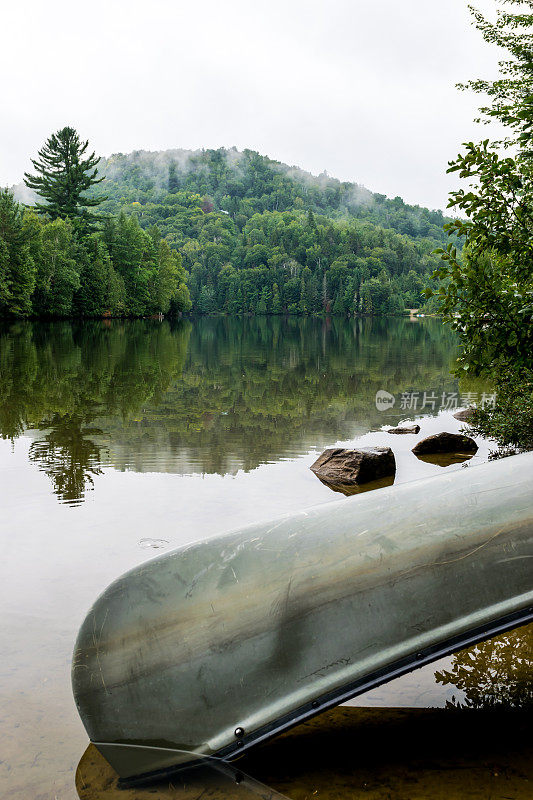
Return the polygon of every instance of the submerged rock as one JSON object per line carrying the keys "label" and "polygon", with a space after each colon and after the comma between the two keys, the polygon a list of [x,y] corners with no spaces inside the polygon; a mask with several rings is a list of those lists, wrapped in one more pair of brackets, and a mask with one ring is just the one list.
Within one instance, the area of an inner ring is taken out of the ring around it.
{"label": "submerged rock", "polygon": [[418,442],[412,450],[415,455],[422,455],[440,453],[475,453],[478,449],[476,442],[471,437],[461,434],[443,432],[428,437]]}
{"label": "submerged rock", "polygon": [[473,407],[469,407],[459,411],[453,414],[453,417],[459,421],[470,422],[474,413],[476,409]]}
{"label": "submerged rock", "polygon": [[355,485],[395,475],[396,465],[394,455],[390,447],[365,447],[357,449],[331,448],[325,450],[313,464],[310,468],[323,482],[335,487]]}
{"label": "submerged rock", "polygon": [[411,426],[397,426],[399,427],[389,429],[387,432],[391,434],[418,434],[420,431],[420,426],[416,424]]}

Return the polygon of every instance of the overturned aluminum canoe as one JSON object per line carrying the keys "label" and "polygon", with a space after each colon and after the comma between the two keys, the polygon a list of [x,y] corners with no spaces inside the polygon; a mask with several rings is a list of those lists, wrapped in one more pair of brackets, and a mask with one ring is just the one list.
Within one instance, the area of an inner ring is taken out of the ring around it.
{"label": "overturned aluminum canoe", "polygon": [[97,600],[81,627],[74,652],[72,674],[76,703],[90,739],[124,780],[144,779],[198,760],[198,753],[228,758],[300,721],[413,668],[533,618],[533,452],[350,498],[184,547],[147,562],[116,580]]}

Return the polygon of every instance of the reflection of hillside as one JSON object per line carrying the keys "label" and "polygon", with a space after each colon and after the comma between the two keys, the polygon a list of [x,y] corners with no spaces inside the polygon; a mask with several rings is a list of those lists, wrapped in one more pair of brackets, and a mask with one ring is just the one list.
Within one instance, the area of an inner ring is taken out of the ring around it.
{"label": "reflection of hillside", "polygon": [[144,407],[136,420],[109,422],[113,444],[112,460],[117,467],[178,472],[234,472],[237,468],[250,469],[266,462],[307,452],[313,446],[321,447],[336,439],[350,438],[406,416],[408,412],[398,410],[386,420],[373,401],[380,387],[396,393],[411,387],[452,390],[453,383],[448,373],[455,342],[436,320],[420,327],[401,320],[332,320],[330,324],[311,319],[254,318],[237,322],[225,319],[203,319],[195,324],[190,339],[188,356],[181,378],[165,395],[159,407]]}
{"label": "reflection of hillside", "polygon": [[375,406],[375,393],[382,388],[396,394],[409,389],[443,391],[455,388],[448,370],[456,348],[453,336],[435,319],[416,325],[402,319],[321,320],[301,318],[256,318],[237,320],[215,318],[170,324],[152,321],[34,324],[21,322],[0,333],[0,432],[4,438],[14,438],[28,428],[39,430],[30,455],[53,480],[57,493],[64,499],[79,497],[103,464],[140,471],[197,472],[223,473],[253,468],[262,463],[296,455],[338,439],[346,439],[409,415],[399,408],[385,417]]}

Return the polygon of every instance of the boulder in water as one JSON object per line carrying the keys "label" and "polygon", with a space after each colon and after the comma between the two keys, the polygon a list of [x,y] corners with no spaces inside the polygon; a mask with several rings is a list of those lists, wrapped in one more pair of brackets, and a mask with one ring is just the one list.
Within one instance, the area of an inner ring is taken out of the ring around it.
{"label": "boulder in water", "polygon": [[411,426],[399,426],[395,428],[388,429],[387,433],[394,434],[418,434],[420,431],[420,426],[416,424]]}
{"label": "boulder in water", "polygon": [[458,434],[443,432],[425,438],[416,444],[412,451],[416,455],[426,455],[438,453],[474,453],[479,449],[473,438],[462,434]]}
{"label": "boulder in water", "polygon": [[375,446],[356,449],[332,448],[326,449],[313,464],[310,468],[323,482],[336,486],[347,486],[364,483],[395,475],[396,466],[395,458],[391,448]]}

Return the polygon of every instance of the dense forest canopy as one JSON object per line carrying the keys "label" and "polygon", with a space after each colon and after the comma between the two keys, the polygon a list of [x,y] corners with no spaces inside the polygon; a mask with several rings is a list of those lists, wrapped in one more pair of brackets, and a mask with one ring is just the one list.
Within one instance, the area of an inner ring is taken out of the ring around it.
{"label": "dense forest canopy", "polygon": [[230,213],[241,229],[246,219],[254,214],[269,211],[309,210],[333,218],[355,217],[415,238],[430,237],[444,242],[447,238],[442,229],[445,222],[442,212],[405,204],[400,197],[389,199],[352,182],[341,182],[324,172],[317,177],[297,167],[290,167],[253,151],[221,148],[215,150],[189,151],[177,148],[158,152],[136,151],[130,154],[116,154],[100,161],[98,169],[106,178],[105,190],[109,197],[108,210],[115,210],[116,204],[161,202],[169,194],[187,192],[203,197],[204,210],[213,209]]}
{"label": "dense forest canopy", "polygon": [[[3,297],[0,271],[0,306],[5,313],[62,316],[139,316],[185,312],[235,314],[400,314],[423,303],[421,292],[438,262],[432,251],[445,240],[443,213],[405,204],[401,198],[388,199],[356,184],[337,180],[324,173],[316,176],[272,160],[250,150],[222,149],[197,151],[171,150],[155,153],[140,151],[99,160],[96,169],[91,155],[88,174],[96,186],[88,185],[77,203],[98,205],[99,228],[80,229],[78,210],[71,213],[68,201],[59,212],[55,198],[62,194],[65,182],[46,172],[47,204],[36,203],[40,217],[9,204],[9,195],[4,193],[4,230],[13,229],[11,240],[19,243],[7,255]],[[15,187],[15,195],[30,208],[36,199],[30,190],[40,185],[38,180],[27,175],[25,188]],[[18,277],[9,273],[9,263],[22,253],[26,282],[16,303]],[[54,149],[65,129],[52,136],[40,155]]]}
{"label": "dense forest canopy", "polygon": [[119,209],[135,216],[144,230],[156,225],[171,246],[180,252],[189,275],[189,286],[194,310],[201,313],[332,313],[351,314],[402,313],[406,307],[421,306],[421,293],[428,274],[438,264],[431,252],[447,238],[442,227],[446,221],[441,212],[408,205],[400,198],[388,199],[354,183],[342,182],[322,173],[319,177],[272,160],[253,151],[221,150],[144,152],[115,155],[100,162],[99,168],[105,176],[108,199],[102,208],[113,214]]}

